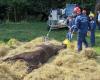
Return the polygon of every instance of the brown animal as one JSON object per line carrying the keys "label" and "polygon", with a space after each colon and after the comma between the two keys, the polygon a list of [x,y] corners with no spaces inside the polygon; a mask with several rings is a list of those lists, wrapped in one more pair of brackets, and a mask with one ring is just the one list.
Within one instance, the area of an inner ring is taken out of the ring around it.
{"label": "brown animal", "polygon": [[48,59],[54,55],[56,55],[57,54],[59,50],[63,49],[66,47],[63,45],[58,45],[60,46],[56,45],[50,44],[45,45],[47,44],[44,44],[36,46],[38,49],[34,51],[30,52],[26,52],[16,55],[15,56],[4,59],[3,61],[13,60],[17,61],[15,60],[23,60],[27,62],[29,67],[28,70],[28,72],[31,72],[33,69],[38,68],[40,63],[42,64],[48,61]]}

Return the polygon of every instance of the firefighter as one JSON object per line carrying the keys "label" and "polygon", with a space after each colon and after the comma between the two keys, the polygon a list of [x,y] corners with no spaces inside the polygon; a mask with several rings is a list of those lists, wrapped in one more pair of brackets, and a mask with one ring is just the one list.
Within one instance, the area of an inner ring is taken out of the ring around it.
{"label": "firefighter", "polygon": [[72,40],[73,32],[72,34],[73,30],[72,28],[74,24],[74,20],[72,15],[71,15],[69,16],[68,16],[67,20],[67,24],[69,29],[66,35],[66,39],[67,37],[70,42]]}
{"label": "firefighter", "polygon": [[92,48],[95,44],[95,35],[96,25],[96,21],[94,19],[94,15],[91,11],[89,15],[90,21],[90,34],[91,32],[90,39],[91,46]]}
{"label": "firefighter", "polygon": [[82,12],[82,14],[87,15],[87,13],[85,9],[83,9]]}
{"label": "firefighter", "polygon": [[87,16],[81,13],[81,9],[79,7],[75,7],[77,8],[74,8],[74,12],[78,15],[77,16],[75,20],[75,24],[77,28],[78,35],[77,40],[78,51],[81,51],[82,49],[82,43],[84,43],[86,48],[88,47],[88,44],[86,40],[86,37],[89,26],[89,21]]}

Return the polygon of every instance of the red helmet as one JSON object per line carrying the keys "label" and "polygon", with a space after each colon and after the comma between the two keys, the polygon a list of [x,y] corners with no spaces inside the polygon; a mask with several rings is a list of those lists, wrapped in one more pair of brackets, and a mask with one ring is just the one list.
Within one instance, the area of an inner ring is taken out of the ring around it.
{"label": "red helmet", "polygon": [[79,7],[75,7],[74,10],[74,12],[78,14],[81,13],[81,9]]}

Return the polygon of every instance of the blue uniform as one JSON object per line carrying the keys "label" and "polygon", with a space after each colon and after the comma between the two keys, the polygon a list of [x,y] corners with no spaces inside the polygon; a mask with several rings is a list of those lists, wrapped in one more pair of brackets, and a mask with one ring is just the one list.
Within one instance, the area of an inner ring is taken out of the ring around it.
{"label": "blue uniform", "polygon": [[70,42],[72,39],[73,35],[71,31],[69,31],[66,35],[66,36]]}
{"label": "blue uniform", "polygon": [[91,34],[90,38],[91,46],[94,46],[95,44],[95,35],[96,25],[96,21],[92,20],[90,22],[90,30]]}
{"label": "blue uniform", "polygon": [[68,28],[71,28],[74,24],[74,19],[72,17],[70,20],[69,18],[67,22]]}
{"label": "blue uniform", "polygon": [[78,32],[78,37],[77,38],[78,42],[77,46],[78,44],[78,51],[82,50],[82,43],[84,43],[86,48],[87,46],[88,48],[88,44],[85,38],[86,38],[87,32],[90,27],[89,25],[89,21],[87,16],[83,14],[81,14],[77,16],[75,20],[75,24],[77,28]]}
{"label": "blue uniform", "polygon": [[73,36],[72,32],[73,32],[74,19],[72,18],[68,20],[68,26],[69,30],[67,34],[66,35],[66,39],[67,37],[69,41],[71,41]]}

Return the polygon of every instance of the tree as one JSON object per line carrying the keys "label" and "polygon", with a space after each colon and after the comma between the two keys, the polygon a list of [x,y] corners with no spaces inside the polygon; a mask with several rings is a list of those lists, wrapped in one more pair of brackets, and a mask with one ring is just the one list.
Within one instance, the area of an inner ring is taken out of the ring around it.
{"label": "tree", "polygon": [[95,0],[0,0],[0,6],[2,9],[2,11],[0,11],[0,15],[2,15],[2,13],[9,22],[9,20],[14,21],[18,21],[25,20],[31,16],[37,18],[40,14],[41,16],[41,20],[45,20],[48,16],[49,15],[49,11],[54,8],[62,8],[66,6],[66,3],[71,3],[76,4],[78,3],[81,7],[85,8],[84,7],[91,9],[89,10],[94,9],[95,4]]}

